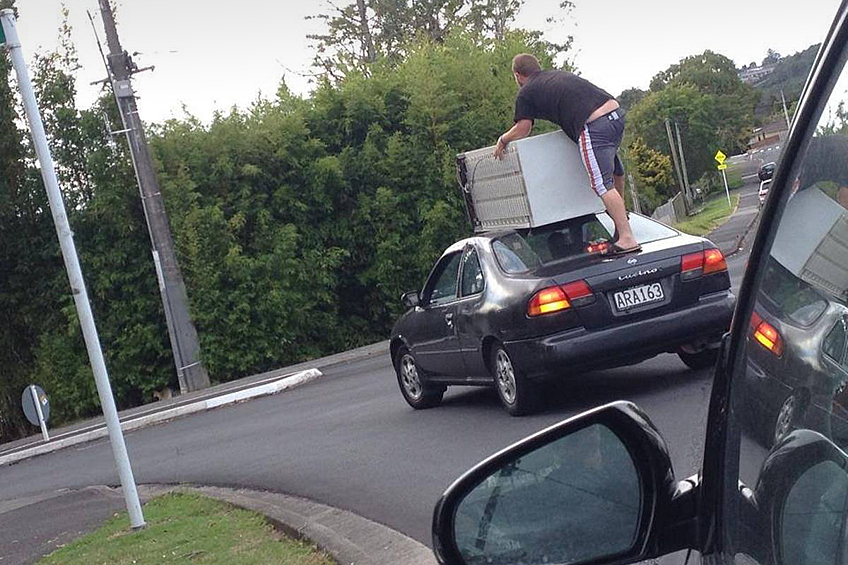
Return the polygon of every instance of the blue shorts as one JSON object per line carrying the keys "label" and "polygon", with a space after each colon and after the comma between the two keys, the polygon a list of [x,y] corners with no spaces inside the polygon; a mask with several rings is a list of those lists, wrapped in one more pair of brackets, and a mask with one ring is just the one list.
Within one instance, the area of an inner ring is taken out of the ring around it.
{"label": "blue shorts", "polygon": [[623,165],[617,153],[618,148],[623,138],[625,122],[623,113],[618,109],[585,124],[579,139],[579,145],[582,161],[588,173],[590,185],[599,197],[604,195],[614,184],[613,176],[623,176],[624,172]]}

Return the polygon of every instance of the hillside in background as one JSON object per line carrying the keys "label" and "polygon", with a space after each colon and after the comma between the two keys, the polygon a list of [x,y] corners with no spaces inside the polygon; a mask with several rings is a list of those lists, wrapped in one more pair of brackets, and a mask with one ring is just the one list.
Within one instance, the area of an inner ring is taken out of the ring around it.
{"label": "hillside in background", "polygon": [[820,45],[816,43],[805,50],[783,58],[778,62],[773,72],[759,82],[753,85],[762,94],[755,111],[755,117],[763,120],[782,111],[781,102],[781,89],[783,91],[788,107],[792,107],[796,105]]}

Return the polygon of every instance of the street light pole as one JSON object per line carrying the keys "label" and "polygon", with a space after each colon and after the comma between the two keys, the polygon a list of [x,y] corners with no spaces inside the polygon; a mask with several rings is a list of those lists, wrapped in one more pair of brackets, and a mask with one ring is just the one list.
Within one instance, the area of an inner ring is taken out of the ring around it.
{"label": "street light pole", "polygon": [[131,83],[131,75],[136,69],[129,56],[121,46],[109,0],[99,0],[109,51],[108,57],[109,77],[120,112],[142,198],[142,202],[152,246],[152,251],[169,332],[181,392],[188,392],[207,388],[210,384],[209,377],[200,359],[200,348],[196,330],[189,313],[187,292],[177,260],[169,222],[159,184],[154,171]]}
{"label": "street light pole", "polygon": [[[73,296],[104,416],[130,519],[131,527],[136,529],[145,526],[136,486],[96,328],[63,199],[60,191],[53,161],[29,73],[25,63],[19,39],[13,10],[5,9],[0,12],[0,39],[3,39],[12,59],[39,163]],[[36,399],[36,408],[41,404]]]}

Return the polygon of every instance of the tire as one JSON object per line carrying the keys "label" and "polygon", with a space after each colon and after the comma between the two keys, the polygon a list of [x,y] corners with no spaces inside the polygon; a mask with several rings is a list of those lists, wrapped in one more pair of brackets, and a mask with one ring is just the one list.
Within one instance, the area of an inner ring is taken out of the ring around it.
{"label": "tire", "polygon": [[516,368],[507,352],[502,345],[498,344],[492,350],[490,364],[493,375],[495,388],[502,404],[509,414],[513,416],[527,415],[535,409],[538,400],[536,387]]}
{"label": "tire", "polygon": [[776,444],[795,428],[796,420],[801,408],[801,398],[794,392],[789,394],[781,405],[774,419],[770,432],[770,439],[772,445]]}
{"label": "tire", "polygon": [[425,409],[435,407],[441,403],[445,389],[444,387],[436,387],[427,383],[426,378],[418,367],[416,360],[406,346],[402,346],[398,352],[395,368],[399,387],[403,397],[410,406],[415,409]]}
{"label": "tire", "polygon": [[682,350],[678,350],[677,354],[683,363],[687,365],[690,369],[697,370],[701,370],[715,367],[718,357],[719,348],[715,348],[713,349],[707,349],[694,353],[688,353]]}

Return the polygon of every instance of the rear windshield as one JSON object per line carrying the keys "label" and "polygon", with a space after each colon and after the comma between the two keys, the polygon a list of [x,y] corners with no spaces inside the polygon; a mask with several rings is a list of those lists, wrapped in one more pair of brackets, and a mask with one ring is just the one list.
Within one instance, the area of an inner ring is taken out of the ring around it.
{"label": "rear windshield", "polygon": [[[568,220],[536,228],[523,229],[498,238],[492,244],[494,252],[502,269],[511,274],[527,272],[554,262],[571,260],[590,255],[589,245],[613,241],[614,224],[606,212]],[[648,218],[635,214],[630,214],[630,223],[637,241],[641,244],[675,236],[677,232]]]}
{"label": "rear windshield", "polygon": [[822,314],[826,310],[828,303],[824,297],[810,285],[793,274],[772,257],[770,257],[764,277],[761,289],[763,295],[767,298],[776,314],[798,325],[806,327],[814,323]]}

